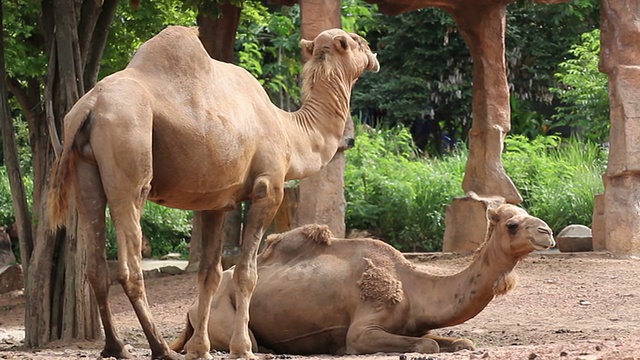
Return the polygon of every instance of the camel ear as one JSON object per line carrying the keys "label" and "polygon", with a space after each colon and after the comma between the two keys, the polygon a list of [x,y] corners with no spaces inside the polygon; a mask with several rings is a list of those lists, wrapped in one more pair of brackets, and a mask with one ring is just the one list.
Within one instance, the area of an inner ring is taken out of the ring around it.
{"label": "camel ear", "polygon": [[341,52],[342,52],[347,50],[349,46],[347,36],[343,35],[337,35],[332,39],[334,40],[334,44],[337,50]]}
{"label": "camel ear", "polygon": [[489,208],[487,211],[488,217],[491,222],[495,222],[495,223],[499,222],[500,218],[499,214],[496,208]]}
{"label": "camel ear", "polygon": [[314,45],[313,41],[302,39],[300,42],[300,43],[303,53],[310,57],[313,53]]}

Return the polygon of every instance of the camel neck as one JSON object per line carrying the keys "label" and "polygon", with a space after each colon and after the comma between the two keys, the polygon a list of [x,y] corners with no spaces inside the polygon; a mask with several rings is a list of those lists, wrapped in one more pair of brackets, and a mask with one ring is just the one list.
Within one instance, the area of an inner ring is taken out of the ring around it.
{"label": "camel neck", "polygon": [[316,172],[325,166],[334,156],[342,139],[349,108],[350,97],[352,82],[339,71],[323,74],[319,72],[305,77],[312,84],[303,84],[302,105],[298,111],[290,113],[291,121],[296,126],[287,126],[288,133],[293,149],[290,169],[287,175],[287,179],[303,178]]}
{"label": "camel neck", "polygon": [[418,298],[411,300],[424,304],[422,314],[417,317],[415,326],[417,330],[426,328],[431,329],[452,326],[462,323],[472,318],[485,308],[490,301],[498,294],[506,292],[515,285],[515,276],[512,272],[518,261],[505,255],[499,248],[500,244],[490,239],[480,251],[468,267],[456,274],[448,276],[425,276],[422,294],[416,294]]}

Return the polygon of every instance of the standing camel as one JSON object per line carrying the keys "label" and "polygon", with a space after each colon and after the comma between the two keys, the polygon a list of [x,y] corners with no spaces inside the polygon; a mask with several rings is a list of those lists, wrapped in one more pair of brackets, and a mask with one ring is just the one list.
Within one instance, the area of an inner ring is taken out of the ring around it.
{"label": "standing camel", "polygon": [[96,296],[105,333],[104,357],[129,358],[129,354],[115,331],[108,302],[109,288],[105,250],[105,210],[107,203],[116,229],[118,248],[118,278],[136,313],[149,343],[154,359],[176,359],[181,357],[170,349],[155,327],[148,305],[140,262],[141,235],[140,218],[146,199],[173,208],[203,211],[202,257],[198,273],[199,308],[193,336],[186,344],[187,358],[211,358],[207,327],[212,299],[221,279],[222,226],[225,212],[234,208],[240,201],[251,200],[252,204],[243,236],[242,251],[234,275],[236,286],[236,309],[229,349],[233,358],[254,358],[248,330],[250,299],[257,281],[256,259],[259,242],[282,200],[284,181],[311,176],[331,160],[341,140],[349,111],[350,95],[354,83],[365,70],[379,71],[379,63],[363,38],[337,29],[324,31],[312,41],[301,40],[302,49],[311,57],[303,68],[302,107],[291,114],[275,107],[257,80],[242,68],[210,59],[198,37],[197,30],[177,26],[167,28],[141,46],[125,69],[105,78],[77,102],[64,119],[64,148],[53,169],[48,203],[53,227],[64,222],[71,188],[75,189],[80,237],[84,240],[91,265],[87,269],[87,276]]}

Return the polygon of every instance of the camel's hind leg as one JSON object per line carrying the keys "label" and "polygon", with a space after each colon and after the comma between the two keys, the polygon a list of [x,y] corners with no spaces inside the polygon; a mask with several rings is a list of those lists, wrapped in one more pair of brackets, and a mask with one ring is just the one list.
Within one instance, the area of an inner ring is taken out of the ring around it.
{"label": "camel's hind leg", "polygon": [[89,264],[86,269],[87,277],[95,294],[105,334],[105,347],[101,353],[101,357],[129,358],[130,356],[123,343],[117,335],[113,324],[112,315],[108,302],[109,290],[110,285],[106,257],[105,217],[106,199],[97,167],[79,160],[76,169],[78,176],[76,199],[78,210],[78,218],[79,234],[86,248]]}
{"label": "camel's hind leg", "polygon": [[153,359],[180,359],[179,355],[170,349],[156,328],[148,304],[143,278],[141,263],[141,257],[142,235],[140,223],[141,214],[149,192],[152,173],[151,136],[147,139],[138,137],[141,132],[151,134],[151,129],[140,126],[134,131],[122,132],[115,150],[110,138],[91,138],[91,144],[99,166],[110,212],[115,227],[118,247],[118,273],[117,277],[132,305],[149,343]]}
{"label": "camel's hind leg", "polygon": [[222,250],[223,227],[225,215],[225,211],[201,211],[202,220],[201,243],[201,258],[198,273],[198,299],[197,316],[190,319],[193,321],[194,333],[186,345],[187,359],[195,359],[199,358],[210,359],[213,357],[209,354],[210,346],[210,342],[208,334],[208,326],[212,301],[214,294],[218,288],[222,274],[222,266],[221,262]]}

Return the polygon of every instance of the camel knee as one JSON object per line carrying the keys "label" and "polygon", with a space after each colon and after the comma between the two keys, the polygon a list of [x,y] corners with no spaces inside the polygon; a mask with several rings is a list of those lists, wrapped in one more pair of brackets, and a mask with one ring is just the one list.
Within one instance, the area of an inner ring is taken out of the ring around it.
{"label": "camel knee", "polygon": [[208,264],[208,266],[200,266],[198,273],[198,280],[200,289],[205,289],[203,290],[211,293],[215,292],[218,287],[220,283],[223,271],[222,264],[219,260],[216,264]]}
{"label": "camel knee", "polygon": [[234,273],[234,280],[236,287],[236,291],[245,291],[251,293],[256,286],[258,277],[257,272],[255,265],[237,264]]}
{"label": "camel knee", "polygon": [[143,289],[141,275],[135,274],[131,274],[128,268],[121,268],[118,272],[117,279],[120,284],[124,290],[126,295],[131,299],[138,299],[142,297]]}
{"label": "camel knee", "polygon": [[270,179],[266,177],[260,177],[255,180],[253,190],[253,194],[254,200],[265,199],[270,199],[274,202],[276,206],[279,205],[282,200],[284,192],[283,188],[283,184],[274,182]]}

